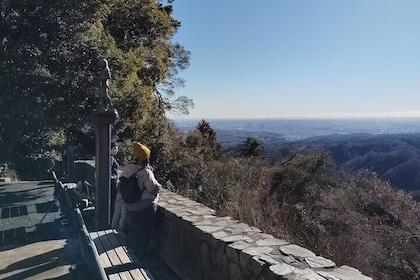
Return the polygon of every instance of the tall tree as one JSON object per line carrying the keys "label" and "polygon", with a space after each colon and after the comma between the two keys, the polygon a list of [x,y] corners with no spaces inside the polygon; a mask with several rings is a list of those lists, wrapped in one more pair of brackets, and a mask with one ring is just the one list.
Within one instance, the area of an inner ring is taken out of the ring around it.
{"label": "tall tree", "polygon": [[50,164],[52,160],[59,158],[59,153],[53,152],[61,146],[70,143],[76,146],[76,151],[84,155],[93,154],[93,130],[87,119],[98,103],[96,79],[97,61],[101,56],[109,60],[112,74],[111,91],[114,106],[119,111],[121,118],[115,127],[115,134],[120,139],[133,138],[152,139],[162,135],[169,125],[164,112],[176,108],[185,113],[193,104],[191,99],[183,97],[174,100],[174,89],[184,83],[177,76],[177,72],[189,66],[189,53],[180,45],[170,41],[181,24],[172,18],[172,6],[152,0],[117,0],[105,1],[94,0],[56,1],[0,0],[0,83],[2,87],[0,94],[0,161],[13,162],[23,176],[26,164],[36,160]]}
{"label": "tall tree", "polygon": [[248,137],[244,142],[242,146],[242,148],[240,148],[240,154],[241,156],[250,157],[261,157],[265,155],[265,149],[262,143],[258,140],[254,138],[250,137]]}
{"label": "tall tree", "polygon": [[204,138],[208,140],[211,143],[217,143],[217,138],[216,133],[212,127],[211,129],[210,123],[207,121],[203,119],[197,124],[196,128]]}
{"label": "tall tree", "polygon": [[218,159],[223,155],[223,151],[221,145],[217,141],[217,137],[216,133],[208,121],[202,119],[197,125],[195,130],[189,132],[186,138],[186,145],[190,148],[194,148],[206,154],[207,159]]}

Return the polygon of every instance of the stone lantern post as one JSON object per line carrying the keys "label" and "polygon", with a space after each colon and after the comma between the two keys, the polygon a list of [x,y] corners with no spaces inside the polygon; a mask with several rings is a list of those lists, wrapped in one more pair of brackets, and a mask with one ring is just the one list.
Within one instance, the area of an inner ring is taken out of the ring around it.
{"label": "stone lantern post", "polygon": [[112,106],[109,90],[110,71],[108,67],[108,63],[105,59],[101,59],[99,63],[100,67],[99,78],[99,89],[98,94],[100,98],[100,103],[96,110],[91,114],[90,118],[95,127],[95,134],[96,138],[95,153],[95,226],[96,230],[101,230],[109,228],[111,221],[110,213],[111,207],[110,195],[111,179],[110,159],[111,139],[111,126],[118,117],[118,113]]}

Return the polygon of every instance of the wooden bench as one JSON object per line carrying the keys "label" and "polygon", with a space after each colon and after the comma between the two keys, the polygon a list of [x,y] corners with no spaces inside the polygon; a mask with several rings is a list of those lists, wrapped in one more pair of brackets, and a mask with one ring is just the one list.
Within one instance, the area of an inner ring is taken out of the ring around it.
{"label": "wooden bench", "polygon": [[110,229],[90,232],[88,231],[81,212],[79,208],[74,208],[67,193],[67,189],[74,187],[74,183],[63,184],[57,177],[53,170],[52,174],[56,192],[57,199],[60,201],[60,205],[72,221],[72,224],[79,229],[79,237],[81,241],[81,249],[82,257],[87,263],[87,273],[89,273],[90,279],[111,280],[154,280],[151,274],[145,269],[140,267],[139,261],[132,250],[128,246],[124,238],[115,229]]}
{"label": "wooden bench", "polygon": [[125,279],[153,280],[153,278],[148,271],[142,268],[139,268],[139,262],[133,251],[128,247],[126,242],[122,236],[115,229],[107,229],[109,230],[98,231],[89,233],[90,238],[92,239],[96,247],[99,257],[100,264],[104,269],[107,275],[110,280]]}

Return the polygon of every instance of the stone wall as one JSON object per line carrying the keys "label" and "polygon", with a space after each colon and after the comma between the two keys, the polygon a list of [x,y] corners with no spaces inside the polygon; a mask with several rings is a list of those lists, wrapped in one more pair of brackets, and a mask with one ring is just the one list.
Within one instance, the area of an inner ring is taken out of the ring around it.
{"label": "stone wall", "polygon": [[227,217],[215,217],[215,211],[199,203],[195,202],[164,189],[159,201],[160,210],[163,218],[154,244],[165,262],[184,280],[209,279],[248,279],[262,279],[266,280],[277,279],[351,280],[372,278],[362,275],[357,269],[347,266],[336,266],[333,261],[316,255],[311,251],[264,233],[256,228]]}

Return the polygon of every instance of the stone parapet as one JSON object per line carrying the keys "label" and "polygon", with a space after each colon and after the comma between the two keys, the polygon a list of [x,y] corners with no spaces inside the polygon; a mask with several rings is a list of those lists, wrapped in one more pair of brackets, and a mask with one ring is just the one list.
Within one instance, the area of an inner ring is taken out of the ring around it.
{"label": "stone parapet", "polygon": [[357,269],[344,265],[339,267],[331,260],[318,256],[309,250],[262,232],[258,229],[228,217],[217,217],[214,210],[203,205],[164,189],[160,197],[159,202],[162,219],[155,243],[155,247],[168,265],[184,280],[209,279],[259,279],[263,280],[286,279],[343,280],[365,280],[373,278],[365,276]]}

